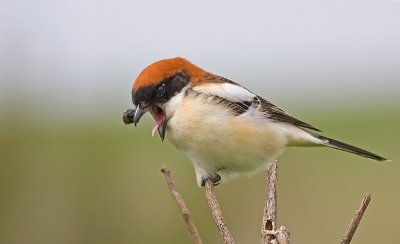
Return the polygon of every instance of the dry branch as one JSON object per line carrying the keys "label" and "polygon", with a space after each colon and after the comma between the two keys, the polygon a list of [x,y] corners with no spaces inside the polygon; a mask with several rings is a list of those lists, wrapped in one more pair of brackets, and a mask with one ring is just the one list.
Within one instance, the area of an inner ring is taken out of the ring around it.
{"label": "dry branch", "polygon": [[346,233],[342,238],[341,244],[348,244],[350,243],[355,232],[358,226],[369,203],[371,199],[371,195],[369,194],[367,194],[363,199],[358,210],[356,211],[355,215],[351,221],[351,222]]}
{"label": "dry branch", "polygon": [[171,176],[171,172],[165,165],[161,168],[161,172],[164,174],[170,191],[174,197],[183,217],[190,236],[194,244],[201,244],[203,243],[195,225],[193,221],[192,220],[189,209],[187,207],[185,202],[179,193],[176,188],[176,186]]}
{"label": "dry branch", "polygon": [[276,231],[277,213],[277,194],[276,189],[277,167],[277,160],[267,164],[267,196],[264,207],[264,212],[261,229],[261,244],[270,244],[274,243],[283,244],[290,244],[290,233],[283,225]]}
{"label": "dry branch", "polygon": [[[264,207],[264,211],[261,230],[261,244],[290,244],[290,233],[283,225],[276,229],[277,215],[277,194],[276,190],[277,168],[277,161],[272,162],[267,164],[267,196]],[[210,178],[205,181],[205,190],[207,201],[215,222],[221,235],[222,239],[225,244],[233,244],[234,242],[233,238],[224,220],[223,215],[218,202],[214,190],[214,184]],[[169,169],[165,166],[163,166],[160,171],[164,174],[170,191],[174,197],[181,212],[193,243],[198,244],[202,244],[203,243],[197,230],[193,222],[189,211],[183,199],[177,190]],[[371,199],[371,195],[367,194],[363,199],[359,208],[356,212],[350,224],[346,233],[342,238],[341,244],[348,244],[350,243],[355,232]]]}
{"label": "dry branch", "polygon": [[224,243],[227,244],[233,244],[234,240],[228,228],[225,223],[222,212],[214,192],[214,184],[211,179],[207,179],[205,182],[205,189],[207,201],[215,222],[218,228]]}

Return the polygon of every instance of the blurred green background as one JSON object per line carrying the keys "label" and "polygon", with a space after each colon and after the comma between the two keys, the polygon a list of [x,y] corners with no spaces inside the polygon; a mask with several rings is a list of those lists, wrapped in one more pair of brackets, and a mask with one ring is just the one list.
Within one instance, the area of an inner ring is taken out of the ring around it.
{"label": "blurred green background", "polygon": [[[220,238],[207,206],[203,190],[197,187],[192,166],[167,140],[163,143],[157,137],[151,138],[152,119],[146,116],[137,128],[123,125],[121,113],[131,106],[130,91],[132,82],[141,70],[153,61],[176,56],[183,56],[208,70],[237,81],[286,110],[292,115],[323,130],[326,135],[372,151],[388,158],[393,162],[377,162],[332,149],[316,148],[291,148],[279,159],[278,194],[278,221],[290,230],[294,243],[338,243],[363,196],[371,192],[372,200],[352,243],[396,243],[400,205],[399,127],[400,119],[400,4],[396,1],[248,1],[244,3],[229,1],[191,3],[184,1],[119,1],[108,2],[88,1],[16,1],[6,0],[1,3],[0,16],[0,243],[14,244],[113,243],[191,243],[182,218],[159,170],[164,163],[171,169],[179,189],[186,201],[205,243],[220,243]],[[216,191],[228,225],[238,243],[258,243],[265,195],[265,175],[261,173],[251,178],[241,178],[218,186]]]}
{"label": "blurred green background", "polygon": [[[164,163],[171,169],[179,189],[188,205],[205,243],[219,243],[219,237],[206,203],[203,191],[197,187],[193,170],[187,161],[169,142],[161,143],[159,139],[150,137],[151,125],[149,118],[137,128],[122,125],[120,111],[109,111],[106,117],[99,116],[89,120],[76,120],[72,123],[47,124],[43,119],[29,115],[29,107],[13,107],[12,111],[2,114],[3,120],[0,141],[1,150],[0,191],[0,243],[190,243],[183,221],[159,170]],[[393,162],[380,163],[334,150],[318,148],[292,148],[280,159],[278,182],[278,205],[279,223],[284,225],[291,231],[293,240],[299,243],[338,243],[364,194],[372,193],[372,201],[356,234],[354,243],[395,243],[398,218],[400,214],[399,175],[400,167],[396,159],[400,156],[396,133],[400,117],[395,111],[399,106],[373,113],[356,109],[319,111],[312,109],[303,112],[305,117],[334,136],[372,150],[393,159]],[[265,175],[261,173],[251,178],[243,178],[218,186],[217,193],[228,224],[238,243],[257,243],[265,193]],[[375,232],[385,232],[381,236]]]}

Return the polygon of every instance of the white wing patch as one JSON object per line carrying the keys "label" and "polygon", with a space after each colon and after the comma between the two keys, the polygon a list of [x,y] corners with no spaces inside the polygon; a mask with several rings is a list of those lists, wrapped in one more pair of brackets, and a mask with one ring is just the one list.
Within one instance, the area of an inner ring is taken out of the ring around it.
{"label": "white wing patch", "polygon": [[257,96],[246,89],[238,85],[229,83],[206,83],[208,84],[203,84],[192,88],[194,91],[205,94],[219,96],[217,97],[223,98],[231,102],[236,102],[251,101]]}

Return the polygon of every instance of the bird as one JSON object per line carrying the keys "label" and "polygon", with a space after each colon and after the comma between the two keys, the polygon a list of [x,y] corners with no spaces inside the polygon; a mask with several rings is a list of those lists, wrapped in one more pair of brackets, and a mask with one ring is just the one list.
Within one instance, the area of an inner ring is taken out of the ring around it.
{"label": "bird", "polygon": [[284,151],[288,147],[296,146],[301,147],[324,146],[352,153],[378,161],[387,161],[384,157],[352,145],[321,135],[322,131],[309,124],[291,116],[282,109],[236,82],[205,70],[185,59],[180,57],[176,57],[157,61],[144,68],[134,81],[132,89],[132,101],[135,108],[126,110],[123,116],[124,123],[137,125],[144,114],[149,112],[155,121],[152,136],[157,130],[162,141],[166,136],[171,143],[185,155],[194,167],[197,184],[202,188],[207,180],[211,180],[215,185],[243,175],[251,176],[265,168],[267,163],[278,158]]}

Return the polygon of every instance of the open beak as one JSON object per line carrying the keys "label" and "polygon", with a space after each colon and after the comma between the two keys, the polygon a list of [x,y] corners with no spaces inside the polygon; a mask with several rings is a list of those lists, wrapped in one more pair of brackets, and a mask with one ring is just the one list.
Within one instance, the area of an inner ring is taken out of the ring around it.
{"label": "open beak", "polygon": [[159,134],[162,141],[164,140],[167,122],[166,117],[164,110],[160,107],[156,105],[155,105],[150,108],[150,112],[154,119],[156,123],[153,128],[152,132],[152,136],[154,136],[155,131],[157,130]]}
{"label": "open beak", "polygon": [[137,107],[134,114],[133,118],[133,122],[135,126],[136,128],[136,126],[140,120],[143,115],[149,110],[149,107],[148,107],[144,109],[143,109],[139,106],[137,106]]}
{"label": "open beak", "polygon": [[144,109],[140,108],[140,106],[137,106],[136,109],[127,109],[123,114],[123,120],[125,124],[129,124],[133,123],[136,126],[141,118],[150,108],[151,107],[148,107]]}
{"label": "open beak", "polygon": [[126,110],[123,114],[123,120],[125,124],[129,124],[133,123],[136,126],[139,122],[141,118],[146,112],[150,111],[150,112],[154,119],[156,123],[155,124],[152,131],[152,135],[153,137],[156,130],[157,130],[159,134],[162,141],[164,140],[167,122],[166,117],[164,111],[161,107],[154,105],[153,106],[147,107],[143,109],[139,106],[136,107],[136,109],[130,109]]}

